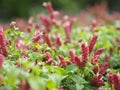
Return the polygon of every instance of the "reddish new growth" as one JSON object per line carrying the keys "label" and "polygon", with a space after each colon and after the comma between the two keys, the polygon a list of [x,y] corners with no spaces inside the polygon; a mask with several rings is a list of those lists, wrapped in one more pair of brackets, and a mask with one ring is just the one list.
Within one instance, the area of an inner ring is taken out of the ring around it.
{"label": "reddish new growth", "polygon": [[117,74],[113,73],[109,73],[108,76],[108,81],[110,85],[113,85],[114,89],[115,90],[120,90],[120,78]]}
{"label": "reddish new growth", "polygon": [[2,68],[2,65],[5,58],[1,53],[0,55],[0,68]]}
{"label": "reddish new growth", "polygon": [[7,56],[8,55],[8,51],[7,50],[5,37],[3,32],[3,28],[1,26],[0,28],[0,54],[4,54],[2,55]]}
{"label": "reddish new growth", "polygon": [[91,53],[97,40],[98,36],[96,35],[93,37],[92,38],[89,44],[89,53]]}

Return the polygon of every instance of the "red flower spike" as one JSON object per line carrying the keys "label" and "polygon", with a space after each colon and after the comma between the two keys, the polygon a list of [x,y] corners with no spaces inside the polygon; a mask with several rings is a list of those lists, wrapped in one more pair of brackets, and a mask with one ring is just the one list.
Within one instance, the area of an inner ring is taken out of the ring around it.
{"label": "red flower spike", "polygon": [[91,85],[97,87],[98,88],[104,85],[104,80],[101,79],[101,75],[98,75],[94,77],[91,82]]}
{"label": "red flower spike", "polygon": [[96,75],[98,73],[99,69],[98,65],[97,67],[96,65],[93,69],[93,71]]}
{"label": "red flower spike", "polygon": [[8,52],[6,46],[6,42],[5,37],[3,32],[3,28],[1,26],[0,29],[0,45],[1,51],[0,49],[0,54],[2,54],[6,57],[8,54]]}
{"label": "red flower spike", "polygon": [[77,66],[81,68],[84,67],[84,63],[83,65],[79,57],[77,56],[76,55],[74,60],[76,61],[74,61]]}
{"label": "red flower spike", "polygon": [[106,62],[109,62],[110,58],[111,58],[109,54],[105,54],[105,58]]}
{"label": "red flower spike", "polygon": [[58,56],[58,57],[60,61],[60,66],[66,67],[67,65],[67,64],[64,57],[61,55]]}
{"label": "red flower spike", "polygon": [[0,68],[2,68],[3,60],[4,62],[5,58],[1,53],[0,56]]}
{"label": "red flower spike", "polygon": [[109,66],[108,62],[104,62],[106,63],[100,63],[99,65],[100,71],[98,72],[102,75],[105,74],[106,71]]}
{"label": "red flower spike", "polygon": [[54,33],[55,42],[55,46],[57,46],[57,47],[62,45],[62,42],[60,38],[60,35],[56,33],[55,35]]}
{"label": "red flower spike", "polygon": [[72,50],[69,50],[70,61],[74,62],[75,56],[75,51],[71,49]]}
{"label": "red flower spike", "polygon": [[40,15],[40,19],[44,25],[46,30],[49,32],[50,32],[51,28],[51,21],[49,17],[44,15]]}
{"label": "red flower spike", "polygon": [[96,50],[94,54],[95,55],[100,55],[104,50],[105,49],[101,48],[97,50]]}
{"label": "red flower spike", "polygon": [[65,22],[63,25],[63,27],[65,31],[66,37],[66,41],[67,43],[70,42],[71,38],[70,33],[71,35],[71,29],[70,22]]}
{"label": "red flower spike", "polygon": [[52,13],[54,11],[50,2],[44,2],[43,5],[48,11],[50,13]]}
{"label": "red flower spike", "polygon": [[46,52],[45,55],[46,55],[46,59],[52,58],[52,56],[50,52]]}
{"label": "red flower spike", "polygon": [[96,50],[93,57],[91,61],[92,64],[96,64],[98,61],[99,59],[100,61],[100,55],[104,50],[105,49],[101,48],[97,50]]}
{"label": "red flower spike", "polygon": [[113,73],[109,73],[108,76],[108,82],[112,85],[114,86],[114,90],[120,90],[120,78],[117,74]]}
{"label": "red flower spike", "polygon": [[52,46],[52,42],[48,34],[44,34],[44,40],[47,44],[50,48]]}
{"label": "red flower spike", "polygon": [[42,31],[38,31],[34,36],[32,39],[32,41],[37,43],[37,41],[38,43],[40,39],[43,34],[43,32]]}
{"label": "red flower spike", "polygon": [[47,65],[53,65],[51,64],[56,65],[56,63],[53,58],[49,58],[46,62]]}
{"label": "red flower spike", "polygon": [[82,57],[82,63],[85,65],[87,62],[89,58],[89,50],[88,45],[87,47],[84,43],[81,45]]}
{"label": "red flower spike", "polygon": [[97,40],[98,36],[96,34],[91,40],[89,44],[89,55],[91,53]]}

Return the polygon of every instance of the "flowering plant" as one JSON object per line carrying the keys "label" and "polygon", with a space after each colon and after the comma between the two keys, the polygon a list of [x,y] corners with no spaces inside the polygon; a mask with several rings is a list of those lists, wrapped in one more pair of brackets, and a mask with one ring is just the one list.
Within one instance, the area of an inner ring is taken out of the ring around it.
{"label": "flowering plant", "polygon": [[[106,22],[106,15],[108,15],[106,11],[106,7],[102,4],[103,5],[98,6],[99,8],[104,6],[104,13],[105,17],[100,21],[101,14],[97,17],[92,14],[90,23],[86,21],[82,22],[80,17],[71,17],[67,15],[62,15],[62,13],[53,9],[50,2],[46,2],[42,5],[48,10],[48,15],[40,14],[38,18],[38,22],[35,22],[33,17],[29,18],[28,22],[22,21],[25,23],[18,24],[19,21],[13,22],[10,25],[8,29],[3,29],[3,26],[0,27],[0,89],[3,90],[120,90],[120,81],[119,70],[120,60],[119,56],[120,50],[120,39],[119,37],[120,33],[118,25],[115,17],[112,19],[116,21],[113,25],[111,22]],[[89,9],[87,13],[93,13],[96,6]],[[95,20],[91,19],[95,16]],[[94,11],[96,13],[99,11]],[[109,15],[111,17],[113,15]],[[83,25],[79,24],[82,23]],[[85,17],[84,20],[87,16]]]}

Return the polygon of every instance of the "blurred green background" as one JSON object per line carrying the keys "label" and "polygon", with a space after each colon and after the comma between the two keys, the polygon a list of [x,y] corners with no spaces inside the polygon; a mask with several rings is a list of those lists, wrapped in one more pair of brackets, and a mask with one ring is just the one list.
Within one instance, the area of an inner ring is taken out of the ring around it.
{"label": "blurred green background", "polygon": [[45,10],[42,6],[42,3],[46,1],[48,1],[52,2],[54,8],[57,10],[64,11],[62,12],[76,14],[80,12],[80,11],[85,9],[88,6],[96,4],[94,3],[99,3],[103,1],[106,1],[108,5],[109,9],[110,12],[114,11],[118,11],[116,12],[120,11],[120,0],[0,0],[0,20],[8,20],[12,18],[17,17],[28,18],[29,16],[33,16],[38,14],[39,13],[45,12]]}

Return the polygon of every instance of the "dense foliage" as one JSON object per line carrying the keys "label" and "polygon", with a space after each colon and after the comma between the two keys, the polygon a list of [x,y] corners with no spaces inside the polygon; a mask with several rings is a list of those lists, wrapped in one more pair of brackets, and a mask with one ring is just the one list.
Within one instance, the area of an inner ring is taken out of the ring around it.
{"label": "dense foliage", "polygon": [[[35,22],[34,17],[29,18],[28,22],[19,19],[15,22],[13,21],[10,26],[4,25],[0,27],[0,90],[120,90],[120,42],[120,15],[117,13],[108,14],[106,5],[104,3],[100,5],[95,5],[94,7],[90,7],[87,11],[80,13],[80,15],[75,17],[73,16],[64,15],[58,11],[56,11],[52,8],[51,3],[47,2],[42,5],[48,10],[48,15],[40,14]],[[4,31],[3,29],[4,26]]]}

